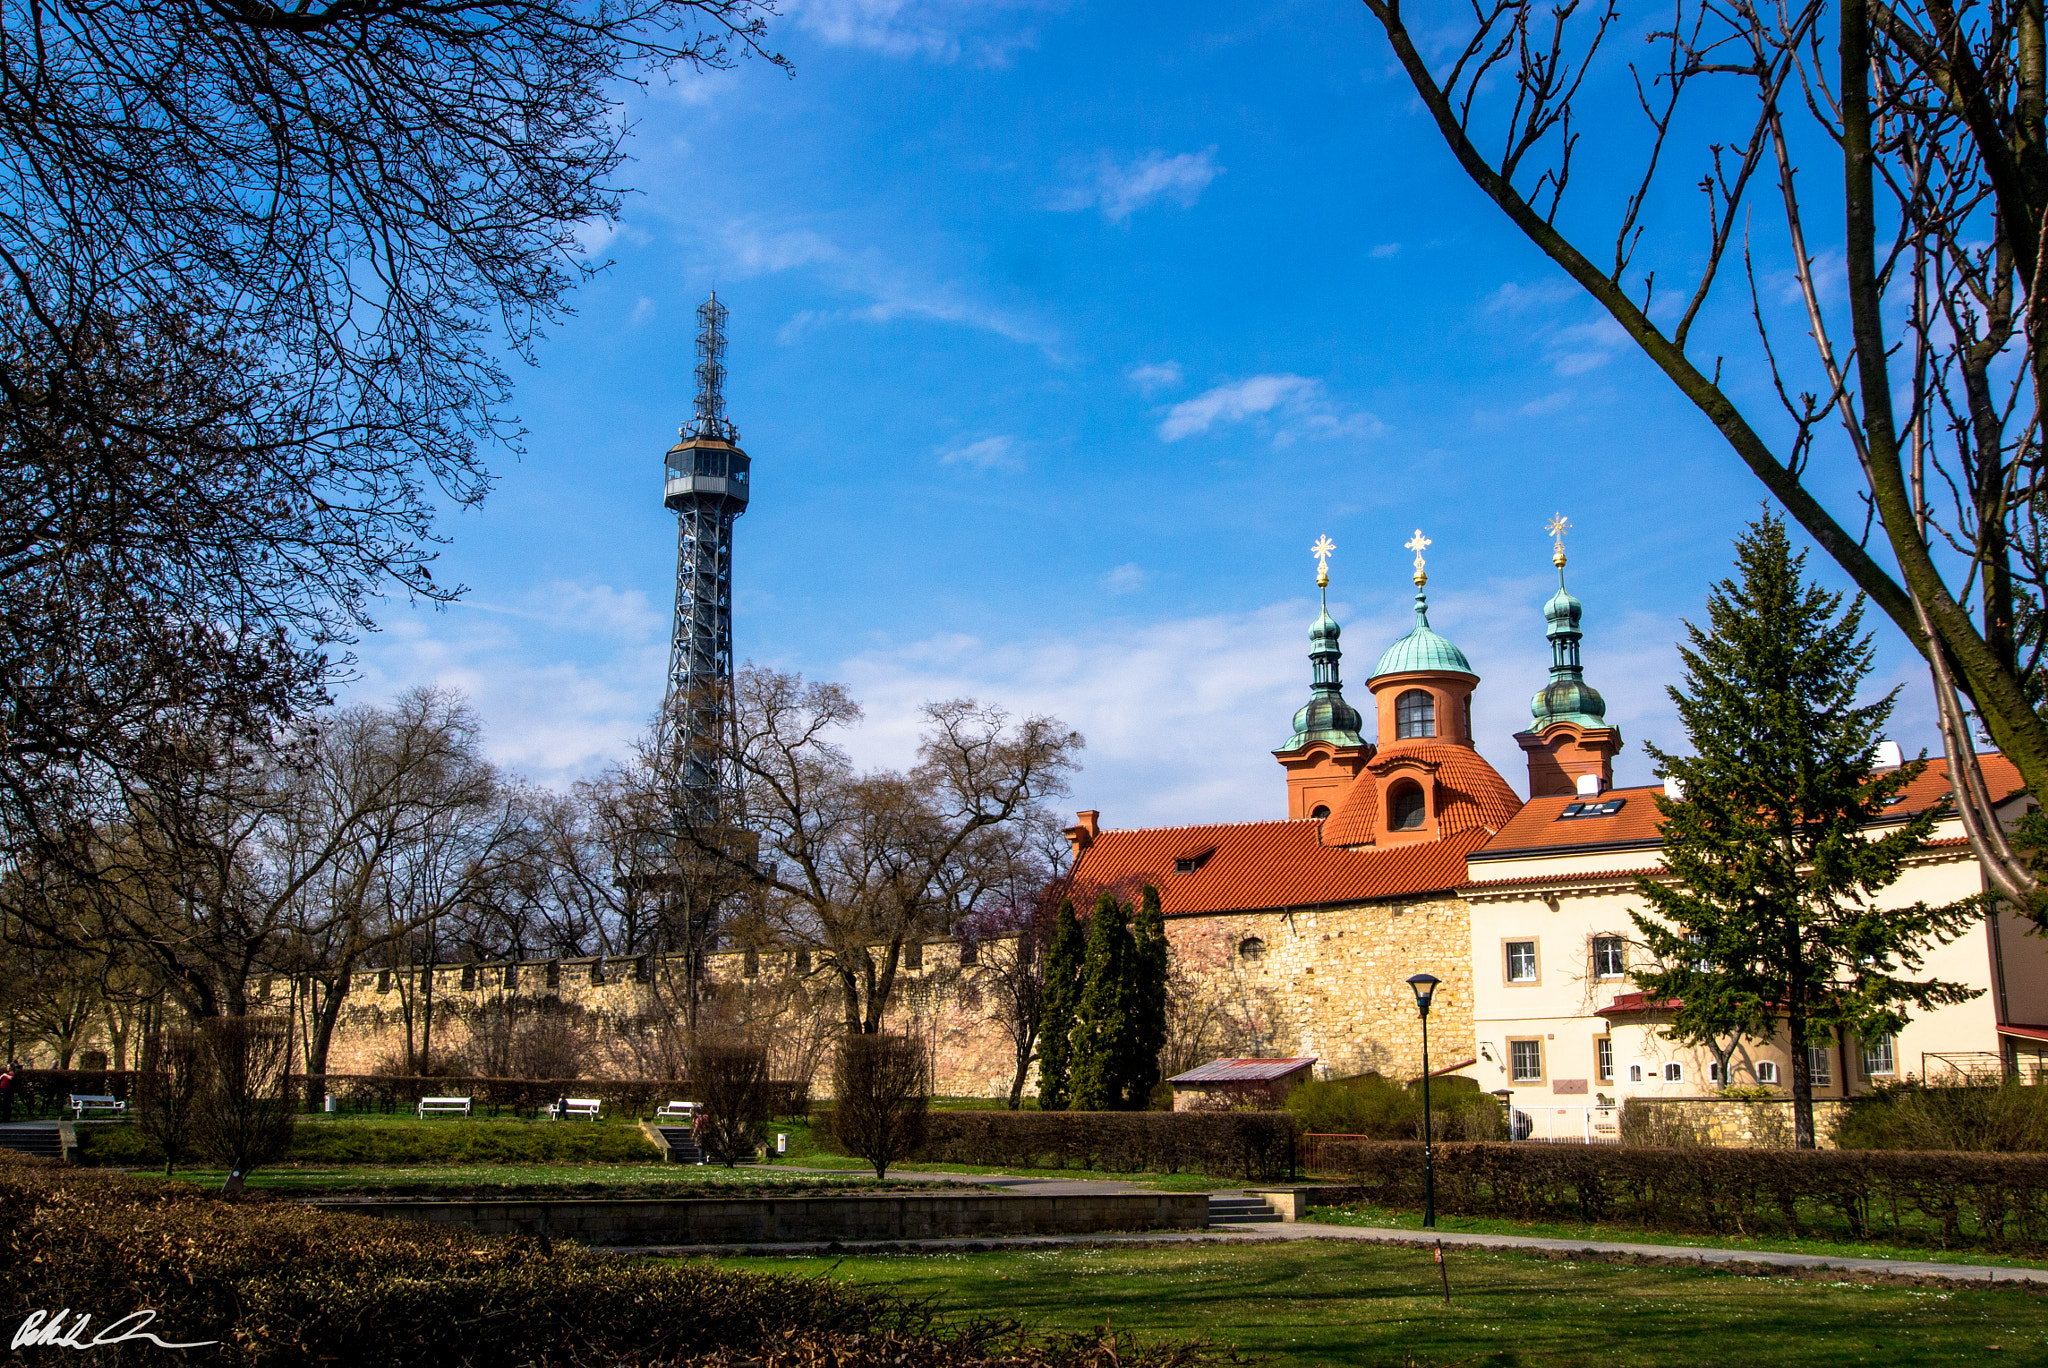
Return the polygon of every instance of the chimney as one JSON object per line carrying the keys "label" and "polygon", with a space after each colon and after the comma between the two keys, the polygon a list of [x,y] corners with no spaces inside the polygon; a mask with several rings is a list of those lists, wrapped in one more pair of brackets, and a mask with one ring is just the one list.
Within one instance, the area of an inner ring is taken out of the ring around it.
{"label": "chimney", "polygon": [[1603,780],[1601,775],[1597,773],[1580,774],[1576,780],[1576,794],[1580,799],[1598,797],[1603,789]]}
{"label": "chimney", "polygon": [[1077,862],[1084,851],[1089,848],[1100,831],[1098,810],[1082,810],[1077,813],[1077,824],[1064,829],[1064,834],[1069,844],[1072,857]]}
{"label": "chimney", "polygon": [[1895,740],[1882,739],[1877,743],[1874,761],[1874,768],[1881,771],[1895,770],[1903,767],[1904,760],[1901,746]]}
{"label": "chimney", "polygon": [[1665,796],[1670,800],[1676,802],[1685,801],[1685,790],[1683,781],[1675,776],[1666,776],[1663,782]]}

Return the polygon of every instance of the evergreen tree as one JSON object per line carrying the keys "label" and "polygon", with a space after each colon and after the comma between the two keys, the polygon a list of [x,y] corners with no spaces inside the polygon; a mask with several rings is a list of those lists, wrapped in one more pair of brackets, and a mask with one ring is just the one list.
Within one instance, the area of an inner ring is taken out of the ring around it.
{"label": "evergreen tree", "polygon": [[1128,909],[1104,890],[1092,914],[1080,992],[1072,1030],[1070,1107],[1075,1110],[1115,1110],[1122,1106],[1125,1094],[1125,1073],[1129,1052],[1130,987],[1134,949],[1127,925]]}
{"label": "evergreen tree", "polygon": [[1039,1045],[1040,1108],[1046,1111],[1062,1111],[1068,1107],[1071,1055],[1071,1036],[1079,994],[1084,942],[1071,898],[1062,901],[1046,956]]}
{"label": "evergreen tree", "polygon": [[1782,1022],[1791,1051],[1796,1144],[1815,1145],[1808,1049],[1846,1030],[1867,1041],[1900,1029],[1908,1009],[1953,1004],[1977,995],[1959,984],[1915,977],[1927,948],[1951,939],[1982,913],[1975,898],[1944,907],[1879,908],[1876,895],[1896,881],[1908,856],[1925,846],[1941,812],[1931,809],[1875,832],[1889,805],[1926,766],[1925,757],[1888,774],[1873,773],[1876,749],[1898,691],[1859,707],[1855,697],[1873,662],[1869,636],[1860,636],[1863,599],[1838,614],[1843,596],[1803,582],[1805,553],[1793,554],[1781,519],[1766,515],[1737,542],[1739,580],[1724,579],[1709,596],[1707,630],[1687,622],[1684,690],[1669,689],[1695,754],[1685,759],[1648,747],[1662,774],[1681,781],[1682,800],[1659,797],[1668,880],[1637,880],[1654,914],[1633,919],[1661,968],[1634,976],[1650,998],[1680,1000],[1667,1036],[1690,1044],[1709,1044],[1725,1062],[1738,1039],[1774,1040]]}
{"label": "evergreen tree", "polygon": [[1158,889],[1148,884],[1144,889],[1135,923],[1131,1005],[1129,1011],[1131,1053],[1126,1068],[1126,1109],[1143,1110],[1150,1105],[1151,1094],[1160,1080],[1159,1058],[1166,1041],[1166,1011],[1170,956]]}

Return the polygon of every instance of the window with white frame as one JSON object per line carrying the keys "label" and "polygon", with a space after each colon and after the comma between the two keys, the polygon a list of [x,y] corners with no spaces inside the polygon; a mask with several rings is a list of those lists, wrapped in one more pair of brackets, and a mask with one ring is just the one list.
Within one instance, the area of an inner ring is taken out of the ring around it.
{"label": "window with white frame", "polygon": [[1708,1081],[1717,1085],[1725,1082],[1722,1066],[1718,1061],[1710,1061],[1708,1065]]}
{"label": "window with white frame", "polygon": [[1596,1038],[1596,1075],[1600,1082],[1612,1082],[1614,1078],[1614,1066],[1613,1043],[1611,1037],[1604,1036]]}
{"label": "window with white frame", "polygon": [[1509,1041],[1511,1074],[1511,1081],[1516,1083],[1539,1082],[1543,1079],[1542,1042],[1534,1039]]}
{"label": "window with white frame", "polygon": [[1592,943],[1594,972],[1597,978],[1610,979],[1623,977],[1626,973],[1626,961],[1625,942],[1621,936],[1595,936]]}
{"label": "window with white frame", "polygon": [[1683,1078],[1683,1066],[1675,1061],[1663,1066],[1663,1079],[1667,1082],[1681,1082]]}
{"label": "window with white frame", "polygon": [[1534,983],[1538,980],[1537,957],[1537,943],[1533,940],[1507,941],[1505,947],[1507,980],[1511,983]]}
{"label": "window with white frame", "polygon": [[1772,1061],[1757,1061],[1754,1066],[1755,1075],[1759,1084],[1775,1085],[1779,1080],[1778,1065]]}
{"label": "window with white frame", "polygon": [[1828,1045],[1811,1045],[1806,1048],[1810,1083],[1816,1087],[1832,1087],[1832,1051]]}
{"label": "window with white frame", "polygon": [[1889,1034],[1864,1042],[1861,1052],[1862,1071],[1865,1077],[1889,1076],[1895,1074],[1895,1037]]}

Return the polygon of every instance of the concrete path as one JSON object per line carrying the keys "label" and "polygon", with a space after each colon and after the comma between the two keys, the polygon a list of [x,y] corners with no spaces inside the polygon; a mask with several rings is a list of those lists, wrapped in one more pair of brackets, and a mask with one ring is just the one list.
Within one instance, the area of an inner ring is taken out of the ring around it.
{"label": "concrete path", "polygon": [[1777,1267],[1847,1271],[1938,1279],[1958,1283],[2021,1282],[2048,1287],[2048,1268],[2039,1269],[1636,1243],[1328,1225],[1305,1222],[1274,1222],[1193,1231],[896,1241],[738,1245],[653,1246],[615,1249],[614,1253],[642,1255],[802,1256],[883,1253],[983,1251],[1132,1244],[1261,1243],[1316,1239],[1432,1247],[1440,1240],[1447,1249],[1455,1247],[1635,1256],[1713,1264],[1758,1264]]}

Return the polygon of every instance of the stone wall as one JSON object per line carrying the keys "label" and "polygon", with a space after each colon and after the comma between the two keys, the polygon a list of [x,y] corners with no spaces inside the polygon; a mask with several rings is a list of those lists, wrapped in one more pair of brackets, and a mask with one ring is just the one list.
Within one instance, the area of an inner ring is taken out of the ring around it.
{"label": "stone wall", "polygon": [[[1744,1148],[1790,1148],[1793,1140],[1792,1101],[1786,1097],[1762,1099],[1627,1099],[1626,1109],[1645,1109],[1654,1120],[1670,1119],[1691,1128],[1703,1141],[1716,1146]],[[1817,1148],[1833,1148],[1832,1128],[1846,1105],[1842,1100],[1817,1099],[1813,1104]]]}

